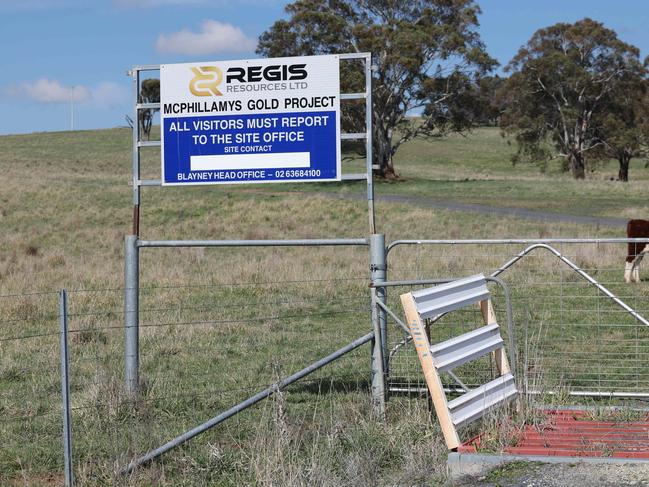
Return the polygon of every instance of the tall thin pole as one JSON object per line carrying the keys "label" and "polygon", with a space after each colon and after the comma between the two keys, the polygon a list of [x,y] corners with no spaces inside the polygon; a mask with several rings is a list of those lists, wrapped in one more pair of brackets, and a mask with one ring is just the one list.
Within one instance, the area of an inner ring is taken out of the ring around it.
{"label": "tall thin pole", "polygon": [[59,301],[60,335],[61,384],[62,392],[63,435],[64,445],[65,483],[65,487],[72,487],[74,482],[73,474],[72,451],[72,436],[71,425],[70,402],[69,372],[68,335],[67,312],[67,291],[63,288],[60,292]]}
{"label": "tall thin pole", "polygon": [[132,79],[132,93],[134,104],[132,139],[132,174],[133,208],[133,217],[132,234],[136,236],[140,235],[140,149],[139,145],[140,135],[140,112],[138,108],[139,98],[140,71],[136,67],[130,72]]}
{"label": "tall thin pole", "polygon": [[[371,275],[372,283],[376,290],[376,300],[385,305],[387,302],[387,289],[379,285],[387,280],[387,257],[385,245],[385,234],[375,234],[370,237],[371,269]],[[383,358],[383,371],[387,380],[388,364],[387,325],[387,314],[380,306],[377,310],[379,323],[381,332],[381,342]]]}
{"label": "tall thin pole", "polygon": [[372,126],[372,57],[369,53],[365,59],[365,79],[366,77],[365,92],[366,111],[365,115],[366,135],[366,161],[367,183],[367,194],[369,218],[369,224],[370,234],[376,234],[374,199],[373,172],[372,162],[373,163],[372,147],[373,139],[372,135],[373,131]]}
{"label": "tall thin pole", "polygon": [[[371,371],[372,406],[374,414],[380,419],[384,418],[385,412],[387,367],[384,355],[387,348],[382,325],[381,314],[384,314],[377,304],[377,300],[384,303],[385,289],[381,288],[380,296],[377,287],[371,286],[371,315],[374,338],[372,342]],[[385,281],[385,236],[381,234],[375,234],[370,236],[370,260],[371,282],[376,285]]]}
{"label": "tall thin pole", "polygon": [[129,396],[134,397],[138,394],[139,384],[139,252],[136,235],[130,235],[125,237],[125,266],[124,333],[125,344],[124,353],[124,369],[126,390]]}
{"label": "tall thin pole", "polygon": [[74,131],[74,87],[72,87],[70,93],[70,115],[71,131]]}

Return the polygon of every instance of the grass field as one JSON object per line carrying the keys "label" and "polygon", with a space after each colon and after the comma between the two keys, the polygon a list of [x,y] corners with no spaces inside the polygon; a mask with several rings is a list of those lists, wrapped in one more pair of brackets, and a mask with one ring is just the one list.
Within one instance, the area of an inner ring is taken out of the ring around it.
{"label": "grass field", "polygon": [[[401,485],[438,485],[444,478],[445,452],[434,421],[430,422],[425,399],[403,396],[390,399],[386,423],[375,422],[369,408],[369,348],[365,347],[272,400],[243,413],[126,480],[116,475],[118,466],[211,417],[277,379],[295,371],[369,331],[368,257],[366,248],[290,249],[143,249],[141,279],[143,397],[130,402],[121,389],[123,242],[131,227],[130,134],[129,129],[0,137],[0,250],[0,411],[1,419],[0,485],[57,485],[62,467],[59,406],[57,289],[70,289],[70,312],[75,471],[81,485]],[[495,129],[480,129],[470,136],[410,144],[398,153],[396,164],[403,180],[376,183],[377,195],[404,194],[444,201],[539,209],[581,215],[631,217],[649,217],[647,194],[649,170],[636,160],[629,185],[610,180],[617,168],[611,163],[577,183],[551,163],[545,174],[529,165],[510,166],[511,148]],[[649,369],[642,360],[649,349],[649,335],[597,293],[581,284],[551,257],[538,255],[507,276],[515,291],[516,322],[521,331],[519,348],[534,381],[587,388],[623,385],[643,391],[649,384]],[[332,184],[143,189],[141,235],[148,239],[181,238],[246,239],[368,236],[365,203],[303,193],[314,192],[364,193],[363,184]],[[623,229],[535,222],[379,202],[376,227],[388,238],[467,238],[623,236]],[[457,248],[400,248],[391,255],[390,278],[444,277],[491,271],[522,249],[518,246]],[[624,246],[563,247],[569,256],[639,308],[647,310],[648,282],[629,288],[620,281]],[[396,378],[407,383],[421,380],[411,353],[403,353],[393,363]],[[159,178],[159,153],[154,149],[145,151],[143,177]],[[390,302],[397,311],[397,291],[390,293]],[[392,327],[391,345],[402,338]],[[503,305],[497,310],[504,324]]]}
{"label": "grass field", "polygon": [[[594,172],[589,172],[586,181],[575,181],[569,174],[561,171],[561,160],[550,161],[545,171],[541,172],[539,166],[523,163],[513,166],[510,159],[515,148],[493,128],[476,129],[469,137],[454,135],[442,140],[417,141],[405,146],[397,153],[395,165],[404,181],[377,185],[377,194],[400,194],[430,198],[436,201],[471,203],[518,208],[524,208],[579,215],[600,216],[621,216],[631,218],[645,218],[649,211],[646,195],[649,182],[649,167],[644,160],[633,160],[631,181],[627,184],[617,182],[617,163],[599,164]],[[355,188],[344,188],[348,191],[363,191],[359,183]],[[341,191],[337,188],[322,186],[323,190]]]}

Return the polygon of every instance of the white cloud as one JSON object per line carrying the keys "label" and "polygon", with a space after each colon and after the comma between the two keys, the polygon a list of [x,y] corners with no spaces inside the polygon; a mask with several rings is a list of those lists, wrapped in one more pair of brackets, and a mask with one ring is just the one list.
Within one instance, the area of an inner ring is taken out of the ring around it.
{"label": "white cloud", "polygon": [[38,102],[47,103],[68,103],[71,101],[80,102],[84,102],[90,99],[91,95],[90,90],[83,86],[66,86],[62,85],[57,81],[43,78],[31,83],[23,83],[19,85],[10,87],[6,92],[11,96],[18,98],[27,98]]}
{"label": "white cloud", "polygon": [[92,87],[81,85],[68,86],[62,85],[59,81],[43,78],[33,82],[27,82],[12,86],[5,90],[6,94],[15,98],[29,99],[41,103],[55,104],[73,102],[78,103],[89,103],[104,108],[111,108],[128,103],[128,88],[112,82],[104,82]]}
{"label": "white cloud", "polygon": [[257,44],[256,40],[246,36],[240,28],[227,23],[223,23],[213,20],[207,20],[202,23],[200,32],[193,32],[186,29],[170,34],[162,34],[157,38],[156,49],[160,52],[191,55],[203,55],[227,52],[231,53],[238,52],[246,52],[254,50]]}
{"label": "white cloud", "polygon": [[111,82],[104,82],[91,89],[91,102],[101,107],[114,108],[127,104],[129,100],[129,90],[126,86]]}

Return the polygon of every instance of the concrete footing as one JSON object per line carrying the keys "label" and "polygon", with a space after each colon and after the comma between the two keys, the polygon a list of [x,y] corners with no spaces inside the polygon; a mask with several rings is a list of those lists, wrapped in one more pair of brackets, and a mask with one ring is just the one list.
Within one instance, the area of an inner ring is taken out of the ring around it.
{"label": "concrete footing", "polygon": [[579,463],[600,464],[649,464],[649,460],[622,458],[590,457],[533,456],[534,455],[491,455],[487,454],[465,453],[450,452],[448,456],[447,465],[448,478],[452,482],[456,482],[466,477],[478,477],[486,475],[489,471],[504,464],[512,462],[562,463],[573,464]]}

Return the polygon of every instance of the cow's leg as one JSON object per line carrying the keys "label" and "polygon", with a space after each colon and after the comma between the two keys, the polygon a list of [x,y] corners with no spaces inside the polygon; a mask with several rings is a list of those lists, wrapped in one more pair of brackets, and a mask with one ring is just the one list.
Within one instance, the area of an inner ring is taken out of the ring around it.
{"label": "cow's leg", "polygon": [[633,263],[632,278],[633,282],[640,282],[640,278],[639,271],[641,263],[643,259],[649,252],[649,247],[645,247],[645,248],[636,258]]}
{"label": "cow's leg", "polygon": [[625,264],[624,279],[626,283],[630,283],[631,281],[632,275],[632,271],[634,266],[634,262],[625,262]]}

